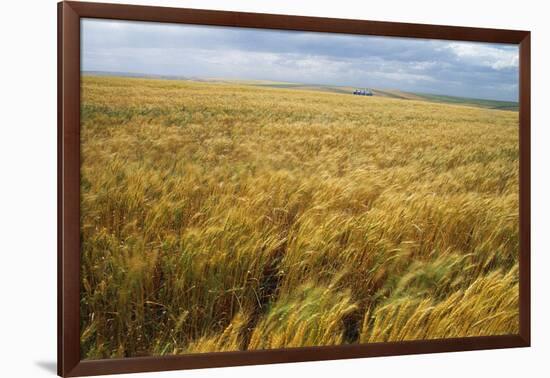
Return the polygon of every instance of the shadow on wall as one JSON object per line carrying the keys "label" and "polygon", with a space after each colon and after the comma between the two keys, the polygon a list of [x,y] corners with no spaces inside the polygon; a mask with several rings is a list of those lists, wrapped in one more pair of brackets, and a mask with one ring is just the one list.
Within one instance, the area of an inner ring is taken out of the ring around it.
{"label": "shadow on wall", "polygon": [[44,370],[49,372],[55,375],[57,374],[57,363],[54,361],[35,361],[35,364]]}

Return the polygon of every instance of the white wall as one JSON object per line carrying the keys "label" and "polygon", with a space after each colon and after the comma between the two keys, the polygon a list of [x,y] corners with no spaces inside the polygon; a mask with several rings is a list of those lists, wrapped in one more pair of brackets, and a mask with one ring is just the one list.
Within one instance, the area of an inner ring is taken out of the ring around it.
{"label": "white wall", "polygon": [[[55,368],[56,350],[56,2],[52,0],[4,1],[1,8],[0,153],[0,251],[2,255],[0,295],[0,377],[31,377],[52,376]],[[452,1],[402,0],[371,1],[337,0],[333,1],[279,0],[250,1],[242,0],[162,0],[126,0],[138,4],[143,4],[332,17],[503,28],[527,29],[532,31],[532,51],[533,141],[532,150],[533,188],[532,225],[533,285],[533,347],[528,349],[453,353],[429,355],[245,367],[162,373],[138,376],[179,377],[228,377],[335,376],[478,377],[482,376],[517,377],[521,374],[532,377],[548,376],[550,352],[549,312],[550,266],[549,218],[550,164],[550,124],[548,87],[550,83],[550,27],[544,1],[470,0]]]}

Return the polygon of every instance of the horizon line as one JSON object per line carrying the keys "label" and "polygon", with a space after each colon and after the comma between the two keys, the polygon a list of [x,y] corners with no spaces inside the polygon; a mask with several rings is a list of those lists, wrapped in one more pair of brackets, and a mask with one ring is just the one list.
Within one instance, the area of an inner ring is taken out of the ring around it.
{"label": "horizon line", "polygon": [[396,90],[406,94],[442,96],[459,99],[464,99],[499,102],[519,105],[519,101],[509,100],[501,100],[492,98],[472,97],[459,96],[443,93],[417,92],[405,91],[398,88],[378,88],[365,86],[340,85],[317,83],[312,83],[285,81],[266,79],[233,79],[220,77],[198,76],[189,76],[177,74],[159,74],[139,72],[121,71],[84,70],[80,69],[81,74],[94,74],[92,73],[103,74],[106,76],[115,76],[119,75],[125,77],[145,78],[150,77],[165,80],[212,80],[243,81],[272,82],[288,84],[334,87],[339,88],[351,87],[360,89],[365,88],[384,91],[385,90]]}

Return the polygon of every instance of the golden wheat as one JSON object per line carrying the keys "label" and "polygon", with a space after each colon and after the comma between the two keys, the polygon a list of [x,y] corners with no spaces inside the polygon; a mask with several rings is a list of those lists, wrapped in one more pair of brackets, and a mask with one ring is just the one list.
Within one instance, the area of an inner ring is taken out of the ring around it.
{"label": "golden wheat", "polygon": [[81,339],[83,357],[94,358],[168,354],[517,333],[518,169],[518,117],[516,112],[302,90],[274,89],[243,85],[119,78],[84,77],[82,82],[81,133],[81,220],[82,242]]}

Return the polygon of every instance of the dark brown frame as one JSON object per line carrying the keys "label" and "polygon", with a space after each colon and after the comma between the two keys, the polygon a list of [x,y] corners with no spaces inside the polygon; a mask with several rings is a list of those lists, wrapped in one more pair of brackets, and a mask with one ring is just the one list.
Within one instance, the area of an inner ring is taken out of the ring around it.
{"label": "dark brown frame", "polygon": [[[385,22],[203,10],[75,2],[60,2],[58,6],[58,375],[63,376],[78,376],[245,365],[427,353],[459,351],[530,346],[530,31],[521,31]],[[99,18],[225,26],[356,34],[518,44],[520,52],[519,85],[520,200],[519,204],[520,214],[520,333],[511,335],[351,345],[211,353],[187,355],[96,360],[80,360],[80,323],[79,319],[80,283],[80,137],[80,18]]]}

